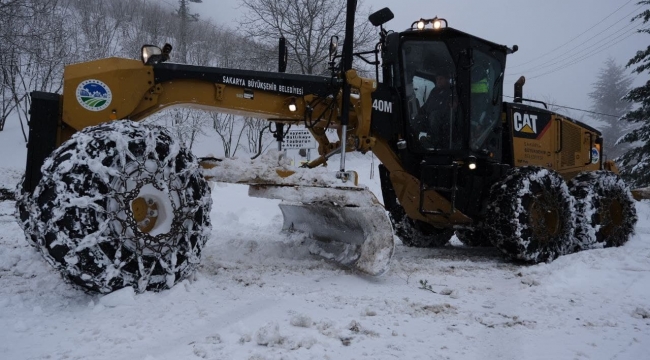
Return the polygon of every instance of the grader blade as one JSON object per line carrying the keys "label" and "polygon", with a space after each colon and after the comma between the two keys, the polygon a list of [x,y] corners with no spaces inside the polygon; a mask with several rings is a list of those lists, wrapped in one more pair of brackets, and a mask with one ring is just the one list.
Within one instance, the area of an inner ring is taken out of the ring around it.
{"label": "grader blade", "polygon": [[394,243],[392,226],[384,208],[369,190],[357,187],[347,188],[329,188],[301,186],[251,185],[249,192],[250,196],[285,200],[279,205],[284,217],[283,230],[304,232],[310,236],[309,251],[318,255],[347,267],[353,268],[366,274],[376,276],[385,273],[389,268],[394,251]]}
{"label": "grader blade", "polygon": [[394,244],[392,226],[384,207],[366,187],[356,185],[357,173],[351,172],[350,181],[344,182],[336,178],[335,174],[324,169],[312,169],[292,168],[284,153],[270,151],[255,160],[224,159],[220,161],[204,159],[201,164],[204,176],[213,181],[249,185],[249,196],[283,200],[280,207],[284,217],[283,229],[301,231],[309,236],[310,251],[327,259],[370,275],[381,275],[388,270],[394,250]]}

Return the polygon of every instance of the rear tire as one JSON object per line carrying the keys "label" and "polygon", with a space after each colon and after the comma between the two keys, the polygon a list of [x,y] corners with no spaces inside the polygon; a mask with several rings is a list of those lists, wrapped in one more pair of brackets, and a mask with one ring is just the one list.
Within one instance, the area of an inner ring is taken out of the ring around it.
{"label": "rear tire", "polygon": [[576,199],[576,209],[577,223],[576,234],[578,250],[606,247],[620,246],[627,242],[634,229],[637,219],[636,211],[630,190],[619,176],[609,171],[601,170],[600,171],[584,172],[579,174],[569,182],[570,191]]}
{"label": "rear tire", "polygon": [[162,128],[125,121],[117,121],[85,129],[63,144],[44,162],[42,179],[34,192],[33,222],[30,227],[38,230],[40,250],[47,261],[57,269],[70,281],[91,291],[106,293],[131,285],[139,292],[169,288],[195,271],[199,263],[202,248],[209,236],[211,199],[209,186],[201,175],[196,158],[188,151],[173,141],[169,133]]}
{"label": "rear tire", "polygon": [[551,170],[531,166],[511,169],[506,178],[492,186],[485,222],[488,235],[494,245],[511,258],[531,263],[537,263],[554,259],[573,250],[574,242],[573,238],[575,225],[574,201],[565,182],[559,174]]}

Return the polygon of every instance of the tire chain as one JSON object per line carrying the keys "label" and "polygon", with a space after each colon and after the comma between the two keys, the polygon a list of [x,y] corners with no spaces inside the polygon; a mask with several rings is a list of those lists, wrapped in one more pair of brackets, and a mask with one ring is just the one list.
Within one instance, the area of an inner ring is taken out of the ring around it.
{"label": "tire chain", "polygon": [[[192,165],[196,159],[183,149],[172,146],[173,140],[165,129],[121,121],[85,129],[55,151],[43,166],[44,177],[32,196],[17,202],[17,213],[30,243],[34,242],[47,261],[69,280],[91,291],[109,292],[131,284],[137,291],[165,289],[187,276],[198,266],[201,249],[207,239],[206,227],[210,226],[209,216],[211,201],[209,186]],[[153,236],[140,232],[130,206],[131,202],[139,196],[140,189],[149,183],[160,191],[168,190],[169,197],[176,190],[179,206],[172,201],[174,219],[168,232]],[[73,207],[76,223],[70,225],[62,215],[53,216],[54,210],[60,209],[64,212],[71,199],[76,199],[74,194],[84,197],[96,196],[97,202],[86,207]],[[145,146],[139,148],[121,147],[131,155],[139,150],[141,159],[137,156],[127,156],[114,147],[104,148],[112,141],[108,134],[118,134],[127,138],[126,147],[141,140]],[[87,159],[102,160],[102,165],[113,170],[110,177],[88,170]],[[58,166],[75,155],[81,160],[80,165],[75,164],[72,169],[85,171],[87,175],[63,172]],[[56,183],[64,183],[66,192],[56,193]],[[91,237],[93,244],[81,246],[85,236]],[[167,274],[152,283],[152,276]],[[162,269],[163,274],[155,273],[157,263]],[[151,171],[151,160],[155,160],[155,171]],[[184,198],[189,186],[192,192]],[[174,186],[167,188],[160,181]],[[184,167],[176,175],[177,167]],[[128,184],[130,189],[120,192]],[[141,175],[135,181],[133,174]],[[75,193],[69,198],[68,190]],[[79,141],[86,147],[79,148]],[[29,217],[25,220],[25,208]]]}

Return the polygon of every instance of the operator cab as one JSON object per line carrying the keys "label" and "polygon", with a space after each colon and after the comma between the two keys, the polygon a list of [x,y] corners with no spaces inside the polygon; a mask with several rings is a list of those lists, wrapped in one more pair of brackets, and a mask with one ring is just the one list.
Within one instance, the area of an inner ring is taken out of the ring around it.
{"label": "operator cab", "polygon": [[483,158],[500,158],[501,148],[501,116],[503,75],[508,48],[447,27],[445,19],[435,19],[416,21],[411,28],[403,32],[387,34],[383,55],[384,80],[392,81],[392,85],[400,92],[400,96],[404,101],[402,110],[403,130],[410,152],[426,157],[430,155],[448,155],[455,159],[472,156]]}
{"label": "operator cab", "polygon": [[[502,96],[506,55],[513,52],[509,48],[448,27],[445,19],[422,19],[413,23],[410,29],[402,32],[389,32],[382,29],[382,40],[381,44],[383,80],[379,87],[391,89],[391,95],[401,106],[391,118],[398,135],[392,137],[402,164],[409,174],[418,178],[420,186],[419,212],[423,214],[437,214],[449,217],[456,209],[469,216],[474,216],[484,209],[481,202],[490,185],[505,172],[503,156],[511,150],[502,148],[503,136],[507,135],[502,122]],[[451,204],[451,211],[444,213],[424,205],[424,200],[430,190],[446,198]]]}

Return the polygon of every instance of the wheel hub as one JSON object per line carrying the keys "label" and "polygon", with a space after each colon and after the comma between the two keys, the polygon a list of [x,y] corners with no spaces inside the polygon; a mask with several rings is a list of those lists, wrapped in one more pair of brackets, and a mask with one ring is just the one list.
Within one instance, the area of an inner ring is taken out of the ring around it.
{"label": "wheel hub", "polygon": [[531,224],[533,227],[532,231],[535,239],[536,239],[542,243],[549,243],[552,239],[560,233],[560,220],[558,210],[542,195],[537,196],[532,202],[529,211],[531,219]]}
{"label": "wheel hub", "polygon": [[605,202],[601,208],[602,210],[599,214],[599,223],[602,224],[601,233],[606,237],[611,236],[615,231],[618,228],[623,224],[623,207],[621,203],[616,199],[611,199]]}
{"label": "wheel hub", "polygon": [[168,195],[151,184],[146,184],[141,187],[138,195],[130,204],[133,218],[135,221],[139,230],[144,233],[154,236],[170,232],[174,214],[172,203]]}
{"label": "wheel hub", "polygon": [[131,205],[131,209],[133,213],[133,216],[137,224],[138,228],[141,232],[148,233],[154,228],[158,219],[158,204],[152,198],[139,197],[132,201]]}

